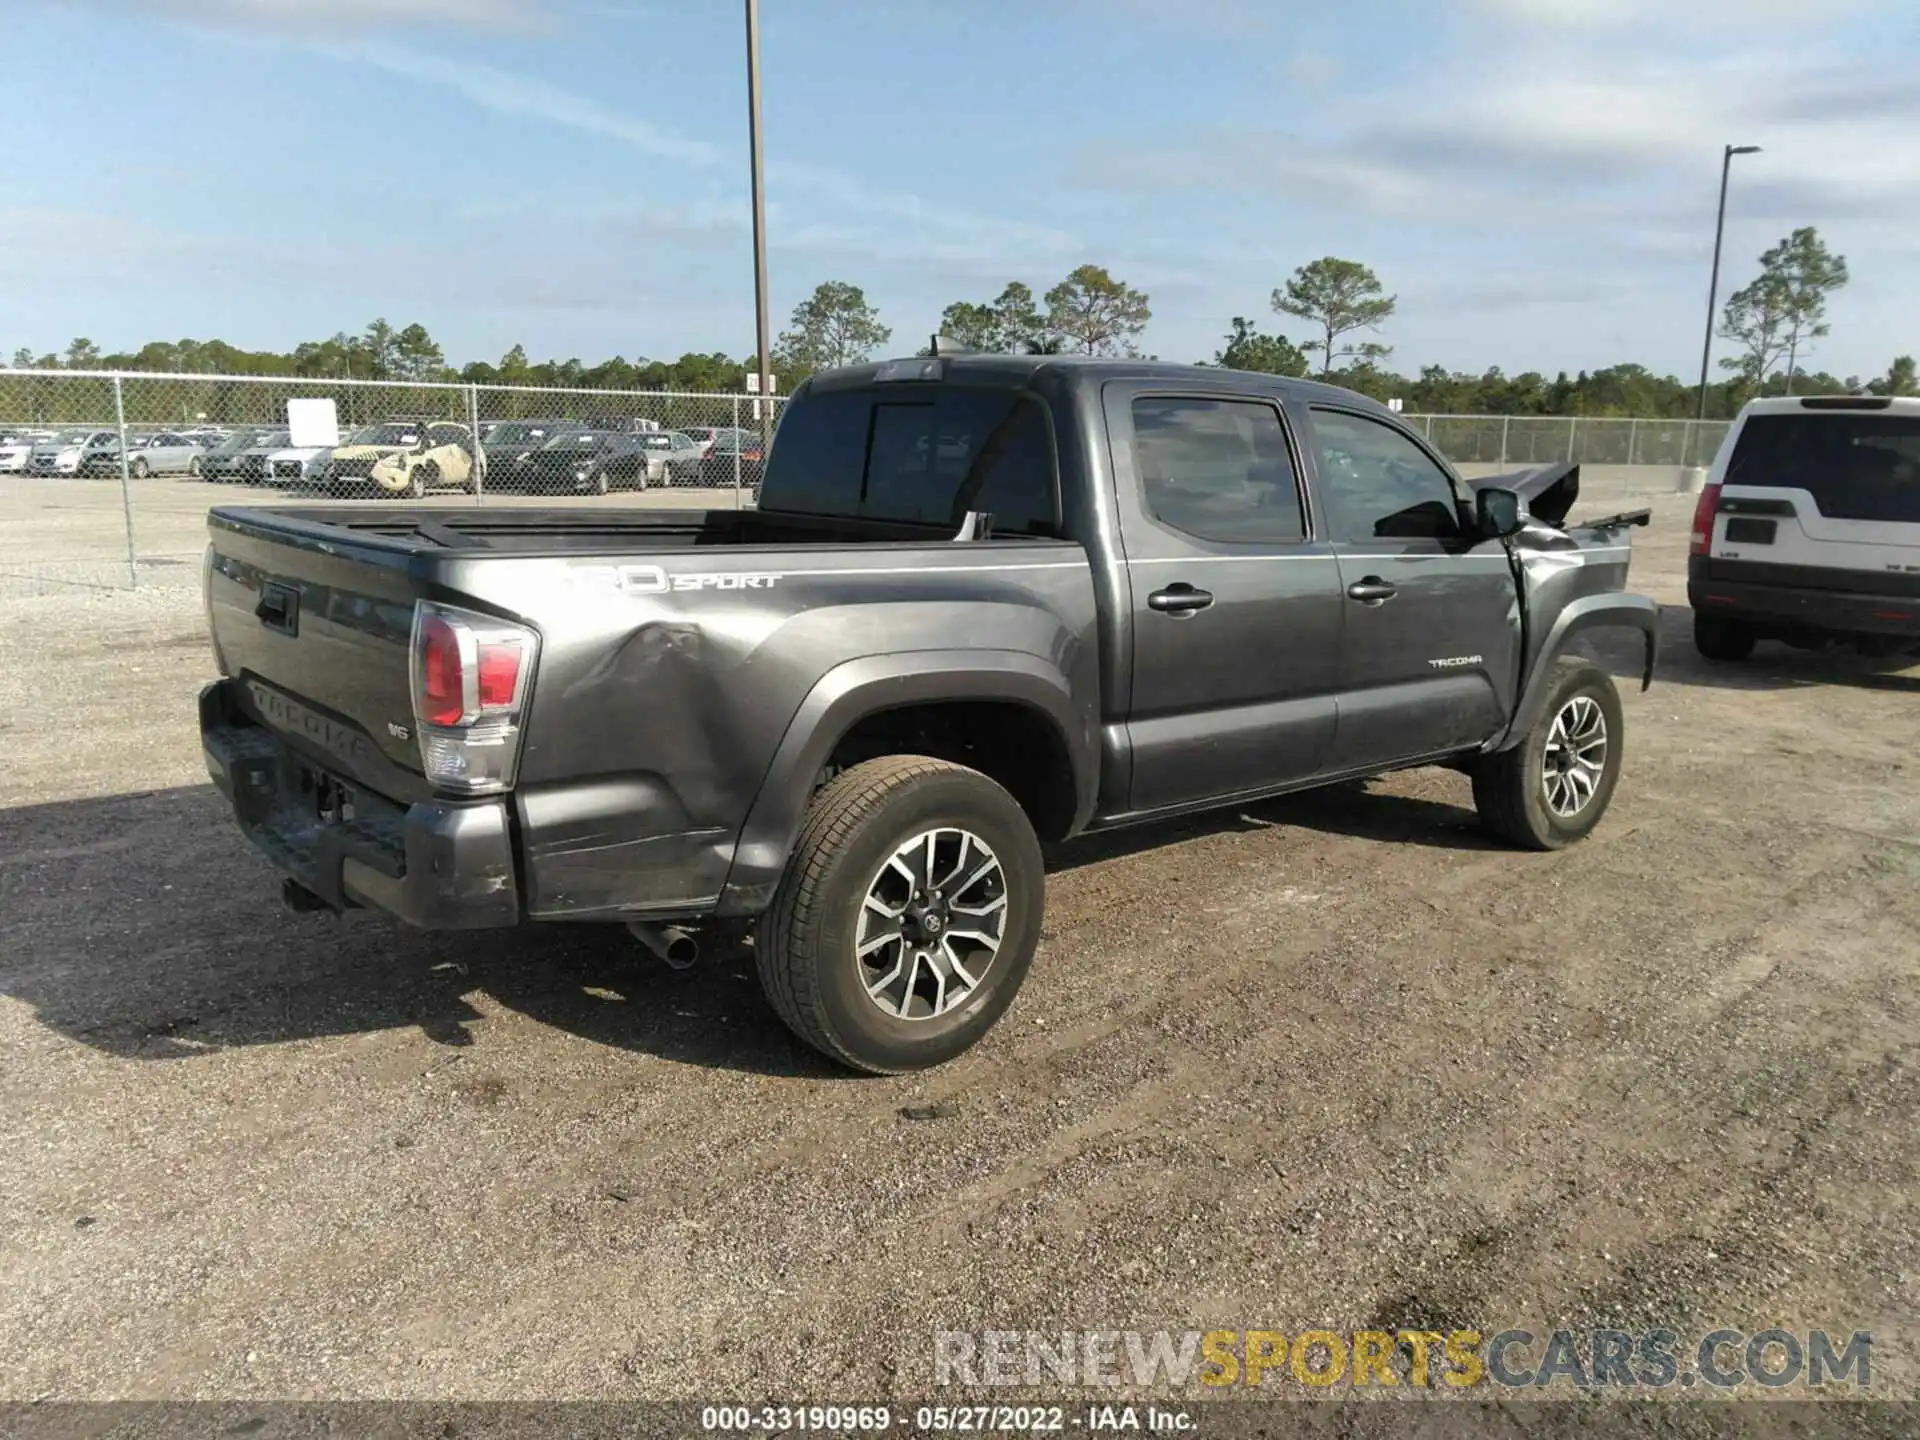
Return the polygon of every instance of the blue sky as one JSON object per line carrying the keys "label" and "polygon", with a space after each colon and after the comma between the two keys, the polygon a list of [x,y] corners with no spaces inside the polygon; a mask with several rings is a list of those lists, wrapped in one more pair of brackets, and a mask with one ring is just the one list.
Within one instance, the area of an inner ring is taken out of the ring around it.
{"label": "blue sky", "polygon": [[[1369,262],[1400,304],[1384,334],[1396,366],[1569,370],[1632,359],[1684,375],[1697,369],[1721,144],[1764,145],[1736,162],[1725,281],[1742,283],[1760,251],[1797,224],[1816,224],[1854,270],[1811,365],[1867,375],[1920,344],[1920,10],[1864,0],[1353,0],[1341,5],[1235,0],[762,0],[775,322],[822,279],[860,283],[909,352],[953,299],[989,299],[1011,278],[1043,291],[1077,263],[1099,262],[1153,297],[1145,348],[1169,360],[1208,358],[1236,313],[1304,339],[1300,322],[1271,314],[1268,295],[1296,265],[1329,252]],[[111,350],[183,335],[277,350],[382,316],[427,324],[456,364],[524,343],[535,358],[673,357],[689,349],[747,352],[753,336],[741,4],[711,0],[0,0],[7,15],[0,229],[0,351],[57,349],[80,333]]]}

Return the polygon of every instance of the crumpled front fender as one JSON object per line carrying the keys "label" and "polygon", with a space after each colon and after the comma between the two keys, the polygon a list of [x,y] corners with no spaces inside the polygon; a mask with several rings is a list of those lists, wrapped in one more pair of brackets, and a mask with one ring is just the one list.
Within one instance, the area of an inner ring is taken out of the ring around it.
{"label": "crumpled front fender", "polygon": [[1506,731],[1487,748],[1496,751],[1511,748],[1525,738],[1542,717],[1556,661],[1566,653],[1576,634],[1608,626],[1638,629],[1644,637],[1643,691],[1650,687],[1659,652],[1660,607],[1653,599],[1635,594],[1612,592],[1586,596],[1572,601],[1560,610],[1534,651],[1518,705]]}

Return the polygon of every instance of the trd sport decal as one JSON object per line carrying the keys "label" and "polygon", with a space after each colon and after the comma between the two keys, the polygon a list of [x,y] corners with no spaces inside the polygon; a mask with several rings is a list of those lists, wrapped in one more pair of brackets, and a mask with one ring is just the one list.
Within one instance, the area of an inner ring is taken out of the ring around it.
{"label": "trd sport decal", "polygon": [[761,572],[725,572],[669,574],[657,565],[633,564],[614,566],[578,566],[569,571],[572,584],[577,588],[641,595],[680,592],[754,590],[771,589],[783,578],[782,574]]}

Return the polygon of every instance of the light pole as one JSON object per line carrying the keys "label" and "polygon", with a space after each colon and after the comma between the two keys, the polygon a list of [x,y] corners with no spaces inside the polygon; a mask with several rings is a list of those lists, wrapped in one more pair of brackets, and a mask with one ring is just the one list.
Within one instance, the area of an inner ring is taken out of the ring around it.
{"label": "light pole", "polygon": [[[749,119],[756,303],[757,357],[760,396],[771,396],[770,339],[767,268],[765,239],[764,168],[762,151],[759,58],[759,0],[745,0],[748,65]],[[764,443],[772,408],[770,400],[759,407],[763,440],[763,465],[765,454]]]}
{"label": "light pole", "polygon": [[1713,260],[1698,397],[1698,419],[1705,420],[1706,414],[1709,367],[1717,301],[1717,289],[1723,239],[1729,174],[1731,158],[1736,155],[1759,153],[1761,146],[1724,146]]}

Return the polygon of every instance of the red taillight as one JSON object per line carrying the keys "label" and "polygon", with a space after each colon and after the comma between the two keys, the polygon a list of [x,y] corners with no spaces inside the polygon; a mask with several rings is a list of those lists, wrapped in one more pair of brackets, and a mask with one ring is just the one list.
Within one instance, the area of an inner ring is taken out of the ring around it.
{"label": "red taillight", "polygon": [[483,643],[478,648],[478,701],[483,710],[508,708],[513,705],[518,685],[523,648],[517,639],[503,642]]}
{"label": "red taillight", "polygon": [[1705,486],[1699,495],[1693,519],[1689,553],[1693,555],[1707,555],[1710,550],[1714,523],[1722,487],[1716,482]]}
{"label": "red taillight", "polygon": [[436,614],[423,616],[419,631],[421,692],[420,720],[426,723],[449,726],[459,724],[466,712],[464,676],[458,634],[450,623]]}
{"label": "red taillight", "polygon": [[492,721],[513,719],[521,701],[538,639],[525,627],[436,604],[421,605],[414,632],[414,686],[416,719],[423,725],[447,728],[482,726]]}

